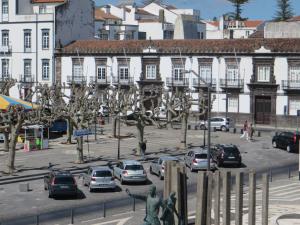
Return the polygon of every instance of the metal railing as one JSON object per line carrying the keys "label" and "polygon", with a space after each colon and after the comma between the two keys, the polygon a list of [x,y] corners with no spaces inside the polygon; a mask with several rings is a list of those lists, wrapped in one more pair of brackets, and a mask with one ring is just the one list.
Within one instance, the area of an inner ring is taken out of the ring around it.
{"label": "metal railing", "polygon": [[84,76],[67,76],[67,81],[68,83],[72,83],[79,84],[86,83],[86,77]]}
{"label": "metal railing", "polygon": [[12,79],[11,74],[7,74],[3,75],[0,75],[0,82],[4,82]]}
{"label": "metal railing", "polygon": [[188,78],[184,78],[176,79],[173,77],[167,77],[166,80],[166,84],[167,86],[176,87],[188,87],[189,85],[189,80]]}
{"label": "metal railing", "polygon": [[22,75],[20,76],[20,80],[18,80],[22,83],[34,83],[34,75],[32,74],[30,75]]}
{"label": "metal railing", "polygon": [[223,88],[243,88],[244,84],[244,79],[220,79],[220,87]]}
{"label": "metal railing", "polygon": [[112,84],[115,85],[119,85],[117,84],[123,85],[127,85],[129,86],[134,84],[134,79],[133,77],[129,77],[125,79],[123,77],[122,79],[117,77],[113,77],[112,80]]}
{"label": "metal railing", "polygon": [[197,78],[193,78],[193,84],[192,82],[193,87],[207,87],[207,84],[211,83],[212,88],[215,88],[216,86],[216,80],[215,78],[211,79],[205,79],[203,80],[207,83],[205,83],[199,79]]}
{"label": "metal railing", "polygon": [[110,77],[106,77],[106,79],[100,79],[96,76],[90,76],[90,83],[96,84],[109,85],[111,83],[111,79]]}
{"label": "metal railing", "polygon": [[1,45],[3,46],[0,46],[0,53],[2,53],[7,54],[12,52],[12,48],[13,47],[9,46],[4,45],[5,46]]}
{"label": "metal railing", "polygon": [[285,90],[300,90],[300,80],[282,80],[282,89]]}

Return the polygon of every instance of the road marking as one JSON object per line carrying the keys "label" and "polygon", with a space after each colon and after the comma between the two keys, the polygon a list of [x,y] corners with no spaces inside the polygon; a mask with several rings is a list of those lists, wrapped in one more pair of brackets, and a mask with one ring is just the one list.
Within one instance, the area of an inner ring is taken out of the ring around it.
{"label": "road marking", "polygon": [[279,194],[276,194],[276,196],[283,196],[288,194],[295,193],[299,192],[300,194],[300,190],[293,190]]}
{"label": "road marking", "polygon": [[114,220],[98,223],[92,225],[104,225],[109,224],[116,223],[116,225],[125,225],[126,222],[132,218],[133,217],[129,217],[127,218]]}
{"label": "road marking", "polygon": [[273,191],[273,190],[280,189],[285,187],[298,186],[300,185],[297,183],[293,183],[295,184],[284,185],[272,187],[268,188]]}
{"label": "road marking", "polygon": [[124,215],[129,214],[134,212],[132,211],[127,211],[127,212],[111,215],[114,217],[122,215]]}

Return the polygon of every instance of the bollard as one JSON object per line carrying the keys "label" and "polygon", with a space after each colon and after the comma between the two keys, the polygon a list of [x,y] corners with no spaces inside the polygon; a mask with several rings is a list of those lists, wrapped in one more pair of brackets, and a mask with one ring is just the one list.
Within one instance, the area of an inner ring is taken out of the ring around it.
{"label": "bollard", "polygon": [[240,131],[240,134],[243,134],[244,130],[242,128]]}
{"label": "bollard", "polygon": [[233,133],[236,133],[236,128],[233,128]]}
{"label": "bollard", "polygon": [[103,206],[103,218],[107,217],[106,216],[106,203],[104,201]]}
{"label": "bollard", "polygon": [[135,212],[136,208],[135,206],[136,202],[135,203],[135,198],[133,196],[133,212]]}
{"label": "bollard", "polygon": [[291,170],[292,169],[288,168],[288,179],[292,178],[291,177]]}
{"label": "bollard", "polygon": [[213,132],[216,132],[217,131],[215,126],[214,128],[213,126]]}
{"label": "bollard", "polygon": [[39,225],[39,215],[36,215],[36,225]]}
{"label": "bollard", "polygon": [[257,137],[261,137],[261,132],[259,130],[257,133]]}
{"label": "bollard", "polygon": [[188,125],[188,130],[191,130],[191,125]]}
{"label": "bollard", "polygon": [[270,173],[269,171],[270,175],[270,182],[272,182],[272,168],[270,168]]}
{"label": "bollard", "polygon": [[71,224],[74,224],[74,211],[75,210],[71,209]]}

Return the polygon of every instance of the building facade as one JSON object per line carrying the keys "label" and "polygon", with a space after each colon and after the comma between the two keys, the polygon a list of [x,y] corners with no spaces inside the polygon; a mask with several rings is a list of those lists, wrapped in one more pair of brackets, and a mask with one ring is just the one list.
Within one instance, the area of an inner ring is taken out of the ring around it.
{"label": "building facade", "polygon": [[34,89],[35,83],[42,83],[51,85],[55,80],[55,72],[54,49],[75,40],[93,38],[94,29],[93,18],[94,5],[93,1],[87,0],[83,1],[77,0],[68,0],[70,1],[61,0],[1,0],[0,21],[1,42],[0,47],[0,82],[5,82],[5,79],[14,79],[18,82],[10,91],[11,96],[19,98],[23,98]]}
{"label": "building facade", "polygon": [[[176,87],[191,88],[195,99],[200,92],[206,94],[207,88],[205,82],[212,84],[214,100],[212,110],[215,115],[226,115],[235,119],[237,123],[241,123],[246,119],[255,123],[277,126],[296,126],[297,112],[300,108],[300,39],[240,39],[236,40],[171,40],[149,41],[78,41],[65,47],[56,53],[56,60],[60,62],[56,70],[61,76],[61,82],[66,83],[71,80],[79,84],[83,81],[97,84],[99,88],[120,84],[125,88],[135,83],[146,91],[154,85],[159,85],[172,91]],[[193,111],[199,110],[194,106]]]}

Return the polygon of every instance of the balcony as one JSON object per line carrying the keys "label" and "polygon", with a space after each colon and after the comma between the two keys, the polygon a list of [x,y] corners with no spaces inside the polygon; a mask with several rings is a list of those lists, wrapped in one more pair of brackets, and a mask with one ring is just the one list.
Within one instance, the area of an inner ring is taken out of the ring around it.
{"label": "balcony", "polygon": [[291,91],[300,90],[300,80],[282,80],[282,89],[286,91]]}
{"label": "balcony", "polygon": [[220,87],[223,89],[242,89],[244,86],[244,79],[220,79]]}
{"label": "balcony", "polygon": [[189,87],[189,79],[187,78],[176,79],[173,77],[167,77],[166,80],[166,85],[169,87]]}
{"label": "balcony", "polygon": [[206,89],[208,84],[211,83],[211,87],[214,88],[216,88],[216,79],[202,79],[206,82],[205,83],[197,78],[193,78],[193,82],[192,84],[194,88],[202,88]]}
{"label": "balcony", "polygon": [[129,77],[126,79],[123,78],[122,80],[120,77],[120,79],[117,77],[113,77],[112,82],[113,85],[118,85],[120,84],[122,86],[130,86],[134,84],[134,79],[133,77]]}
{"label": "balcony", "polygon": [[3,54],[10,54],[12,51],[12,47],[10,46],[0,46],[0,53]]}
{"label": "balcony", "polygon": [[85,84],[86,82],[86,77],[82,76],[67,76],[67,83],[72,84]]}
{"label": "balcony", "polygon": [[0,75],[0,83],[2,83],[6,82],[10,80],[12,80],[11,75],[12,74],[6,74],[4,75]]}
{"label": "balcony", "polygon": [[20,83],[27,84],[35,83],[34,82],[34,75],[30,74],[32,75],[21,75],[20,78]]}
{"label": "balcony", "polygon": [[175,31],[174,30],[174,24],[166,23],[164,23],[163,26],[163,30]]}
{"label": "balcony", "polygon": [[95,76],[90,76],[90,83],[100,85],[110,85],[111,80],[110,77],[108,77],[105,79],[99,79]]}

